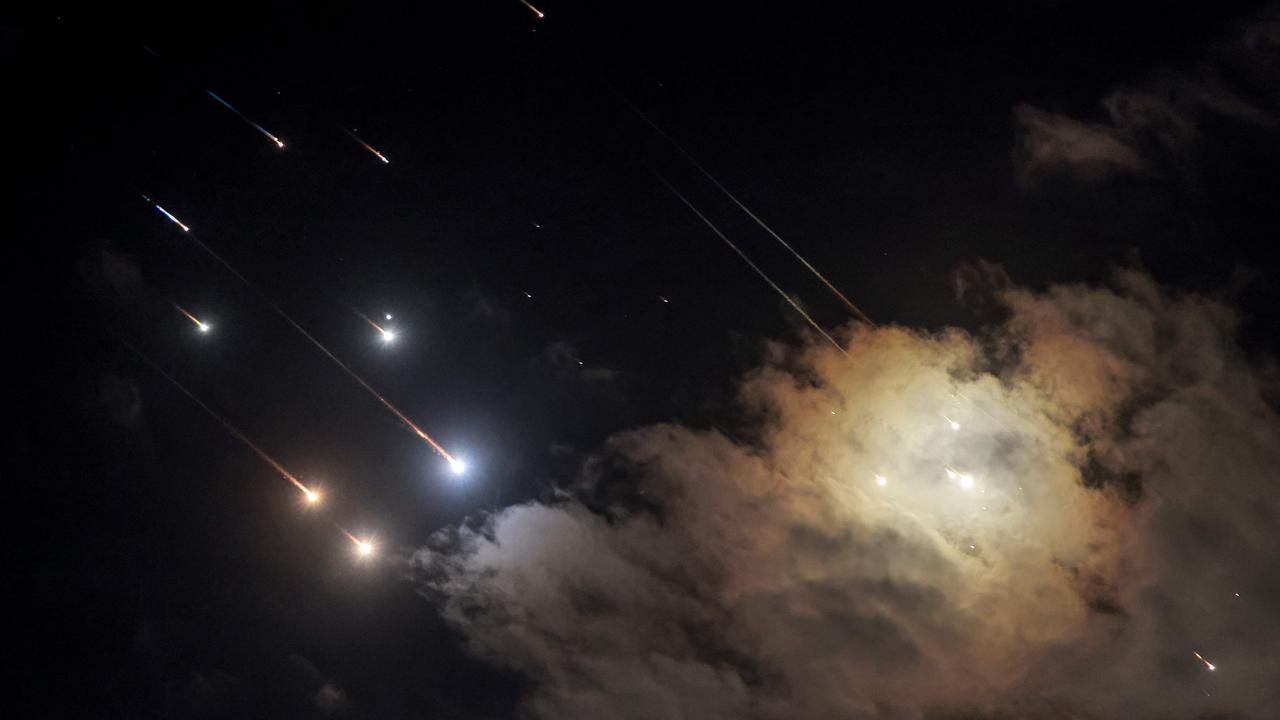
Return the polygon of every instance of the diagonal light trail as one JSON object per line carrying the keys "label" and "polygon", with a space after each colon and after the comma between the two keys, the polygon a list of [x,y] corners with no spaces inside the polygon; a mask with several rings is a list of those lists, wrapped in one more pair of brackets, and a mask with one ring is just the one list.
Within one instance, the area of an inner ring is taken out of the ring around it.
{"label": "diagonal light trail", "polygon": [[601,78],[602,82],[639,118],[659,135],[667,141],[727,197],[756,223],[785,248],[827,287],[832,293],[836,295],[857,318],[875,328],[876,323],[841,292],[794,248],[731,192],[673,137],[664,130],[617,89]]}
{"label": "diagonal light trail", "polygon": [[829,334],[797,303],[785,292],[733,242],[666,179],[658,177],[668,189],[673,194],[763,279],[767,283],[820,334],[845,356],[849,357],[848,352]]}

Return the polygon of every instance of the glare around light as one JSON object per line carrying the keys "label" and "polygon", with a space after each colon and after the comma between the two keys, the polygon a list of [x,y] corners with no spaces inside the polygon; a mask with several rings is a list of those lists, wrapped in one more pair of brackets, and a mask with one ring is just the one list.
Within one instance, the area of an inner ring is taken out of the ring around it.
{"label": "glare around light", "polygon": [[467,468],[467,464],[464,460],[453,458],[448,459],[451,472],[456,475],[460,475],[466,472]]}
{"label": "glare around light", "polygon": [[361,540],[356,540],[356,546],[357,554],[362,557],[370,557],[374,552],[374,546],[371,541]]}
{"label": "glare around light", "polygon": [[874,476],[876,482],[878,486],[885,486],[887,483],[887,479],[882,475],[877,474]]}

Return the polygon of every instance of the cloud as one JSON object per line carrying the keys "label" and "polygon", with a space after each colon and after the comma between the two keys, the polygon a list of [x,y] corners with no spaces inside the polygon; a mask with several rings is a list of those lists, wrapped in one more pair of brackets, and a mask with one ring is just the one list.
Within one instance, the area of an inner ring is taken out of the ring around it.
{"label": "cloud", "polygon": [[[717,431],[664,423],[619,434],[588,464],[572,498],[527,503],[438,534],[413,557],[414,579],[476,656],[528,678],[522,713],[528,718],[1265,718],[1280,704],[1280,626],[1273,615],[1280,604],[1275,468],[1280,467],[1280,419],[1263,398],[1273,389],[1236,346],[1234,312],[1210,297],[1172,294],[1138,271],[1120,271],[1109,288],[1064,284],[1033,293],[986,269],[1006,319],[982,336],[894,327],[850,328],[849,359],[827,346],[771,347],[766,362],[740,381],[737,441]],[[1216,663],[1212,673],[1192,653]]]}
{"label": "cloud", "polygon": [[[1160,70],[1138,86],[1117,88],[1100,102],[1106,114],[1106,122],[1089,122],[1020,103],[1013,108],[1015,131],[1013,158],[1016,182],[1025,189],[1059,173],[1081,183],[1094,183],[1116,175],[1158,176],[1191,174],[1193,165],[1187,153],[1202,141],[1201,123],[1206,114],[1273,131],[1277,124],[1274,110],[1250,101],[1227,86],[1214,63],[1207,63],[1196,75]],[[1223,64],[1235,75],[1255,77],[1255,83],[1267,88],[1278,81],[1274,47],[1269,41],[1275,24],[1259,21],[1242,26],[1221,51]],[[1275,106],[1273,91],[1262,90],[1260,103]]]}
{"label": "cloud", "polygon": [[1047,112],[1025,104],[1014,107],[1017,141],[1014,156],[1016,179],[1024,187],[1034,185],[1047,174],[1062,171],[1083,182],[1097,181],[1115,172],[1139,172],[1143,170],[1143,163],[1136,150],[1118,136],[1114,129],[1097,123],[1087,123],[1062,115]]}

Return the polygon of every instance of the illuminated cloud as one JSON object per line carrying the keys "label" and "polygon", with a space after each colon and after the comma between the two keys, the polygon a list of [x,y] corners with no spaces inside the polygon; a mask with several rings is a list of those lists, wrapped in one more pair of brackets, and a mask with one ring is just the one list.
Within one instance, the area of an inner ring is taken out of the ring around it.
{"label": "illuminated cloud", "polygon": [[[1263,397],[1269,385],[1235,345],[1233,311],[1209,298],[1170,294],[1140,272],[1123,271],[1109,288],[1057,285],[1040,294],[1008,284],[995,291],[1008,319],[982,338],[957,330],[850,327],[849,359],[829,346],[769,347],[765,363],[742,379],[735,440],[718,431],[665,423],[620,434],[589,464],[572,497],[511,507],[478,523],[441,532],[414,557],[414,577],[477,656],[529,679],[523,710],[531,718],[1263,718],[1280,704],[1280,627],[1272,620],[1280,596],[1275,475],[1280,465],[1280,421]],[[1213,658],[1212,675],[1194,653]],[[962,424],[954,432],[939,413]]]}

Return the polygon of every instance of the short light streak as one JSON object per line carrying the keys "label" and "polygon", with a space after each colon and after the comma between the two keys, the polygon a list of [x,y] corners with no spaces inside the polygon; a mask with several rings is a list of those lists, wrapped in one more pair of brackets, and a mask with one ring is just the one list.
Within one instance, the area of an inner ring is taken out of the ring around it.
{"label": "short light streak", "polygon": [[148,195],[143,194],[142,197],[168,219],[179,227],[185,232],[189,232],[190,228],[179,220],[167,210],[153,200]]}
{"label": "short light streak", "polygon": [[1193,653],[1206,667],[1210,671],[1216,671],[1216,665],[1210,662],[1199,653],[1200,652],[1193,651]]}
{"label": "short light streak", "polygon": [[342,128],[348,135],[365,149],[374,155],[385,164],[389,164],[389,160],[380,152],[355,134],[353,131]]}
{"label": "short light streak", "polygon": [[254,122],[229,103],[211,91],[206,89],[207,94],[219,103],[234,113],[241,119],[276,144],[278,148],[282,149],[286,146],[280,139],[261,126]]}
{"label": "short light streak", "polygon": [[175,303],[174,307],[181,313],[195,324],[201,333],[207,333],[212,328],[209,324],[200,320],[183,308]]}
{"label": "short light streak", "polygon": [[539,19],[545,18],[545,14],[531,4],[528,0],[520,0],[522,4],[532,11]]}
{"label": "short light streak", "polygon": [[946,420],[950,427],[952,431],[956,431],[960,430],[961,426],[959,423],[944,414],[941,416]]}

